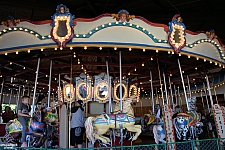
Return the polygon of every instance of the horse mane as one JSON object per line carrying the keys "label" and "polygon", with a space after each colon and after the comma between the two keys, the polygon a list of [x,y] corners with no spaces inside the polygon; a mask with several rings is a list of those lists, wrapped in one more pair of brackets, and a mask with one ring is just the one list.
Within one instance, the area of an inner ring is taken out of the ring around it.
{"label": "horse mane", "polygon": [[86,121],[85,121],[86,135],[89,140],[93,145],[95,141],[93,134],[94,132],[92,124],[92,121],[94,117],[88,117]]}

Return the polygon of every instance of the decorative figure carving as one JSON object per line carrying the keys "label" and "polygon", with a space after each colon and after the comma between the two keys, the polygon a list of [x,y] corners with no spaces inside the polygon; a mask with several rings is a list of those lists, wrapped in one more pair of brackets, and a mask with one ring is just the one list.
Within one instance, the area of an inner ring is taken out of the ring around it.
{"label": "decorative figure carving", "polygon": [[70,13],[68,8],[65,5],[61,4],[59,5],[58,5],[56,9],[56,13],[51,17],[53,21],[52,24],[51,36],[53,40],[57,43],[58,43],[58,47],[61,49],[65,47],[66,47],[66,43],[67,43],[73,38],[74,34],[73,25],[74,27],[73,20],[76,17]]}
{"label": "decorative figure carving", "polygon": [[213,40],[214,38],[218,38],[217,37],[215,33],[215,30],[212,29],[206,32],[206,34],[208,39]]}
{"label": "decorative figure carving", "polygon": [[114,14],[110,15],[114,18],[112,19],[116,18],[116,21],[124,22],[128,22],[132,19],[136,17],[133,15],[129,15],[129,12],[126,10],[123,9],[119,11],[118,14]]}
{"label": "decorative figure carving", "polygon": [[6,21],[2,21],[1,24],[6,26],[10,28],[15,27],[20,21],[20,19],[14,19],[14,17],[12,16],[8,16]]}
{"label": "decorative figure carving", "polygon": [[175,15],[174,15],[171,22],[169,22],[168,41],[171,46],[175,52],[175,53],[179,53],[182,48],[186,45],[185,30],[186,28],[183,22],[183,20],[180,15],[181,14],[177,14]]}

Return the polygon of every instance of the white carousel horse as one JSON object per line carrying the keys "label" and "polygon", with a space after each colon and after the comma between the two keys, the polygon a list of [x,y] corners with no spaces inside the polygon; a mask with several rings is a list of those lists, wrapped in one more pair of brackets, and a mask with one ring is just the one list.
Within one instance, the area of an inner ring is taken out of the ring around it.
{"label": "white carousel horse", "polygon": [[165,131],[163,128],[164,123],[163,122],[161,118],[160,118],[162,111],[161,113],[161,108],[159,104],[157,104],[156,107],[156,112],[157,112],[155,117],[156,119],[156,125],[153,126],[153,132],[156,145],[157,144],[159,144],[159,142],[166,143],[166,141],[164,139],[166,138]]}
{"label": "white carousel horse", "polygon": [[[141,126],[139,125],[134,125],[135,123],[135,117],[128,113],[133,113],[132,110],[134,109],[131,109],[131,111],[126,112],[128,107],[127,106],[126,100],[124,101],[123,102],[123,108],[126,108],[126,111],[125,109],[122,111],[127,113],[109,114],[107,119],[105,116],[105,115],[106,114],[95,117],[88,117],[86,121],[85,122],[86,133],[87,137],[92,143],[93,145],[96,140],[99,140],[106,144],[110,142],[110,140],[108,137],[102,136],[110,129],[124,129],[124,128],[131,132],[135,132],[135,136],[132,139],[132,141],[137,139],[141,132]],[[131,98],[127,100],[131,100],[133,98]],[[116,111],[118,108],[115,109],[115,110]]]}
{"label": "white carousel horse", "polygon": [[[181,113],[177,114],[177,117],[173,119],[174,126],[176,133],[178,139],[181,140],[183,137],[183,140],[187,140],[187,135],[188,131],[190,135],[188,138],[188,140],[194,139],[196,135],[196,133],[199,134],[203,133],[201,132],[203,131],[199,128],[203,125],[201,124],[203,123],[199,122],[200,120],[199,116],[195,109],[196,96],[188,99],[189,112],[187,114],[185,113]],[[197,129],[196,127],[197,125]]]}
{"label": "white carousel horse", "polygon": [[153,132],[156,145],[157,144],[159,144],[159,142],[166,143],[166,141],[164,140],[166,137],[165,132],[162,126],[163,125],[154,125],[153,128]]}

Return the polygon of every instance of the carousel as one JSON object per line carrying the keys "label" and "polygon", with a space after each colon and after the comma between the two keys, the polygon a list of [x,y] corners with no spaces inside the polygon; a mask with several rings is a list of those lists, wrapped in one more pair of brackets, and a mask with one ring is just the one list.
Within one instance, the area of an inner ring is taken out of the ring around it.
{"label": "carousel", "polygon": [[[17,114],[17,107],[21,100],[22,96],[30,96],[31,118],[28,125],[29,132],[27,139],[29,147],[48,148],[68,148],[70,144],[70,127],[71,109],[74,102],[81,100],[85,111],[85,135],[83,139],[83,147],[89,148],[100,147],[113,147],[156,144],[155,148],[162,149],[156,145],[161,143],[168,149],[179,149],[178,145],[171,143],[204,139],[203,134],[209,134],[217,138],[225,138],[224,106],[224,81],[225,55],[224,46],[213,30],[202,32],[192,32],[186,28],[185,21],[180,14],[175,14],[169,23],[161,24],[151,22],[143,17],[132,14],[123,9],[118,12],[112,12],[112,14],[103,14],[94,18],[76,18],[69,10],[67,6],[61,4],[56,7],[56,12],[52,12],[51,20],[37,21],[31,21],[27,19],[7,18],[0,26],[0,80],[1,84],[0,99],[3,117],[5,107],[15,105],[14,114]],[[16,116],[6,123],[1,123],[1,137],[3,145],[9,145],[20,146],[20,136],[22,127]],[[39,105],[47,111],[42,122],[34,117],[34,112],[39,111]],[[203,121],[207,116],[211,116],[211,120]],[[195,147],[200,149],[201,144],[196,143]]]}

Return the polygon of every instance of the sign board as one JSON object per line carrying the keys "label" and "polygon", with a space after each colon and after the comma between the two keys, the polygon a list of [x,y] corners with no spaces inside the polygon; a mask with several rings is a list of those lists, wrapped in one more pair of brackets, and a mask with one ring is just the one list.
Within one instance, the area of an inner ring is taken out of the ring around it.
{"label": "sign board", "polygon": [[220,105],[216,104],[215,103],[213,107],[214,111],[214,117],[217,130],[218,136],[218,138],[225,138],[225,129],[224,116],[224,112],[223,114],[224,110],[224,107],[220,107]]}

